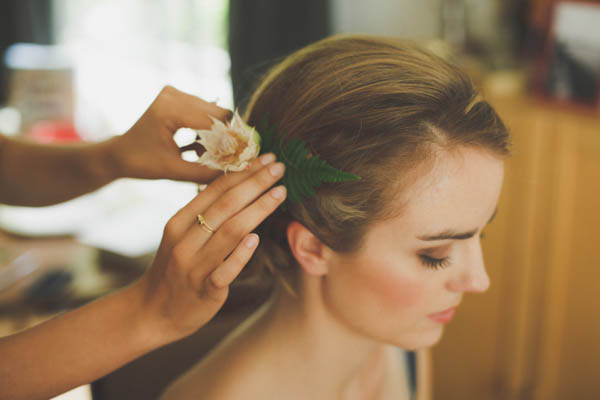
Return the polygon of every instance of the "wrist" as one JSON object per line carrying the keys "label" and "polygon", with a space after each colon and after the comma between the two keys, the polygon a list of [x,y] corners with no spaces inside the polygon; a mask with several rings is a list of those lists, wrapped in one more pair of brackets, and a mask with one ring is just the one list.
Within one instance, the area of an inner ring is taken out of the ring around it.
{"label": "wrist", "polygon": [[122,146],[121,143],[123,139],[123,135],[118,135],[107,140],[99,144],[99,158],[104,166],[104,170],[107,175],[107,177],[110,181],[122,178],[129,177],[125,167],[126,163],[121,150]]}
{"label": "wrist", "polygon": [[145,276],[123,290],[126,292],[128,304],[133,305],[132,309],[132,313],[129,319],[130,329],[136,338],[136,342],[144,345],[149,351],[178,340],[184,337],[173,330],[171,325],[160,314],[148,299],[148,294],[151,290],[148,286],[149,282]]}

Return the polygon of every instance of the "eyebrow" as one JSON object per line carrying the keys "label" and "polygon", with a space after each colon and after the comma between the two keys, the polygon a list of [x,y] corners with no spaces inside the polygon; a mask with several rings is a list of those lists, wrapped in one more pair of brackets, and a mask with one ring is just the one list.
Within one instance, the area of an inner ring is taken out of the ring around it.
{"label": "eyebrow", "polygon": [[[478,229],[474,229],[469,231],[460,233],[452,230],[446,230],[436,234],[423,236],[418,236],[417,239],[424,241],[431,241],[452,239],[457,240],[463,240],[468,239],[474,236]],[[497,207],[487,223],[487,224],[491,223],[495,217],[497,213]]]}

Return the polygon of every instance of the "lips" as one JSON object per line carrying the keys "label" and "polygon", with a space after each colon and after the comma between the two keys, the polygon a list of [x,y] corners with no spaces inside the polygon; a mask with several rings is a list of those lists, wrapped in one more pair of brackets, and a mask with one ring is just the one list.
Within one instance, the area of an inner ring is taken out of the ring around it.
{"label": "lips", "polygon": [[448,323],[453,319],[456,312],[456,307],[453,307],[438,313],[428,315],[429,318],[436,322],[441,323]]}

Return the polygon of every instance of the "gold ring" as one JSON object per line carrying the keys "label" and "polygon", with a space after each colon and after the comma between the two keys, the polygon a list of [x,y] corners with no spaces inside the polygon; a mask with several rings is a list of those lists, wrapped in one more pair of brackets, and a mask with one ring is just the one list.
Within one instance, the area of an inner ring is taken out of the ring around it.
{"label": "gold ring", "polygon": [[209,233],[213,233],[214,231],[207,223],[203,216],[200,214],[197,215],[197,220],[203,229]]}

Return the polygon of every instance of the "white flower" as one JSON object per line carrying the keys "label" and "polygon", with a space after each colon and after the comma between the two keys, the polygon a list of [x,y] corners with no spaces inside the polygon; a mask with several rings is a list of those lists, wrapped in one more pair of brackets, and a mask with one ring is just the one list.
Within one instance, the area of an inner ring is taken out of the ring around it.
{"label": "white flower", "polygon": [[196,142],[200,143],[206,150],[198,160],[198,162],[211,168],[226,171],[241,171],[247,168],[249,162],[258,156],[260,149],[260,136],[254,128],[249,126],[244,122],[236,111],[231,121],[226,123],[212,117],[213,123],[210,130],[195,130],[199,137]]}

